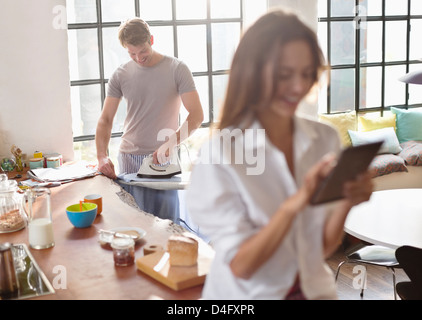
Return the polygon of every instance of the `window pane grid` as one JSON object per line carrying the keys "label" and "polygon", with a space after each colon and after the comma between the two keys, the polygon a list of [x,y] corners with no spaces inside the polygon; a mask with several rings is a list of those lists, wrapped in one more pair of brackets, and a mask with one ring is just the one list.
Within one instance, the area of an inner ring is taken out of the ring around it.
{"label": "window pane grid", "polygon": [[[207,113],[202,127],[208,127],[214,120],[214,99],[220,100],[214,91],[213,81],[214,77],[228,74],[230,56],[218,57],[212,58],[220,51],[213,48],[212,34],[218,30],[218,26],[229,25],[235,26],[229,28],[237,41],[243,25],[243,0],[215,0],[211,1],[203,0],[157,0],[153,2],[146,0],[124,0],[122,3],[110,0],[92,0],[88,7],[86,0],[66,0],[73,16],[69,20],[68,27],[69,33],[86,32],[90,29],[91,37],[85,37],[95,44],[97,52],[91,52],[91,60],[85,63],[86,68],[78,67],[85,73],[90,69],[94,70],[90,76],[79,75],[71,78],[71,86],[74,90],[79,87],[98,85],[100,89],[97,114],[101,110],[106,94],[106,86],[113,69],[123,62],[121,54],[112,41],[118,41],[116,32],[123,19],[135,16],[141,16],[141,11],[146,15],[141,17],[150,25],[152,31],[166,27],[171,28],[171,35],[173,44],[163,51],[160,47],[159,52],[171,55],[186,61],[192,72],[195,82],[204,77],[208,78],[208,88],[201,98],[202,104],[206,103],[203,111]],[[183,36],[183,31],[186,27],[196,31],[200,29],[203,43],[200,54],[196,54],[195,57],[204,57],[204,61],[192,61],[191,53],[185,48],[189,41],[187,36]],[[81,129],[74,133],[74,141],[95,140],[95,134],[77,134],[84,131]],[[222,45],[229,50],[238,43],[230,38],[228,42]],[[193,6],[197,6],[198,10],[188,13],[183,10],[184,6]],[[227,1],[231,2],[231,10],[223,10]],[[169,40],[170,34],[165,30],[163,34],[159,34]],[[85,15],[80,11],[84,8],[89,8],[90,12]],[[79,52],[74,52],[73,56],[80,60]],[[82,101],[71,105],[77,107],[82,105]],[[120,136],[122,132],[113,132],[113,136]],[[154,4],[164,10],[153,9]],[[76,46],[68,44],[70,49]],[[82,110],[73,114],[82,114]],[[112,40],[113,32],[116,39]],[[76,119],[79,125],[80,119]],[[215,60],[220,58],[224,61]],[[113,50],[109,50],[111,45]],[[86,21],[84,17],[88,17]]]}
{"label": "window pane grid", "polygon": [[[418,51],[422,22],[420,15],[422,6],[415,0],[406,0],[400,4],[400,10],[396,9],[398,2],[389,0],[349,0],[345,1],[325,0],[319,0],[319,36],[323,51],[330,65],[331,72],[338,73],[351,69],[355,69],[355,80],[352,88],[355,93],[354,110],[358,111],[380,110],[382,112],[392,106],[406,107],[420,107],[421,101],[415,104],[415,94],[412,95],[413,99],[409,101],[409,87],[398,80],[399,76],[409,72],[411,67],[421,66],[422,51],[418,57]],[[327,104],[326,113],[346,111],[340,102],[335,100],[336,96],[334,90],[340,90],[347,93],[353,83],[340,78],[340,82],[335,83],[331,77],[327,92],[327,99],[319,99]],[[346,30],[347,23],[354,23],[353,34]],[[379,82],[375,85],[370,83],[371,79]],[[377,70],[376,76],[370,70]],[[345,87],[339,87],[343,82]],[[324,110],[321,106],[318,110]]]}

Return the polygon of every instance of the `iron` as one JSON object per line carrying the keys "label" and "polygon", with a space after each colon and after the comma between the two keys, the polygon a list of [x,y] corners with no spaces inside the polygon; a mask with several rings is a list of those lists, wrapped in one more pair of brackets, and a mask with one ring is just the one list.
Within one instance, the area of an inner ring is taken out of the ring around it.
{"label": "iron", "polygon": [[178,158],[177,156],[172,158],[176,159],[163,164],[153,164],[153,157],[151,153],[148,157],[144,158],[140,167],[138,171],[137,176],[141,178],[155,178],[159,179],[170,178],[175,175],[182,173]]}

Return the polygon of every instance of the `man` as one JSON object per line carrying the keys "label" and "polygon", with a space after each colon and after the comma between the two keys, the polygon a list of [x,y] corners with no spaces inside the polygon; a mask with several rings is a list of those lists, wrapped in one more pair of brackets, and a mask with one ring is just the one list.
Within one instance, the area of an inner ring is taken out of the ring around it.
{"label": "man", "polygon": [[[177,145],[199,127],[203,120],[203,113],[199,97],[190,71],[184,63],[175,58],[163,55],[153,49],[154,38],[150,33],[147,23],[137,17],[122,23],[119,29],[118,37],[123,47],[127,49],[132,60],[122,65],[114,72],[109,81],[107,96],[104,102],[103,110],[97,125],[96,134],[96,143],[99,171],[113,179],[117,178],[114,166],[106,154],[111,135],[113,121],[122,97],[127,100],[127,113],[118,158],[120,173],[137,173],[143,159],[152,153],[155,163],[166,163],[174,152]],[[177,223],[179,215],[177,190],[157,190],[136,186],[122,184],[123,188],[133,195],[139,207],[143,210],[164,219],[169,219]],[[184,123],[179,127],[178,119],[181,102],[189,113]],[[173,132],[163,144],[161,136],[163,132]]]}

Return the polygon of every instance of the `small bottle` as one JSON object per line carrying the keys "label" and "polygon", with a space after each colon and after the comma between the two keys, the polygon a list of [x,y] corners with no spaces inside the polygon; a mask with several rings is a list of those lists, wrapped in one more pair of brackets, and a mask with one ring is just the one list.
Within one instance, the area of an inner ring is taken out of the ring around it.
{"label": "small bottle", "polygon": [[22,172],[23,170],[22,156],[20,155],[18,156],[16,156],[16,171],[18,172]]}
{"label": "small bottle", "polygon": [[133,264],[135,256],[134,251],[134,240],[129,237],[117,237],[112,240],[111,245],[113,252],[114,261],[116,266],[128,266]]}

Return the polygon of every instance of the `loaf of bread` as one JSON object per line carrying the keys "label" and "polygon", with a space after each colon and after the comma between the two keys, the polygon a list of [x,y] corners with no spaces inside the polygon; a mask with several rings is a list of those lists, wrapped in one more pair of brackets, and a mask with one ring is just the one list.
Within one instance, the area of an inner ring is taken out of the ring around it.
{"label": "loaf of bread", "polygon": [[173,235],[169,237],[167,245],[169,254],[170,256],[169,261],[171,266],[192,266],[197,264],[198,252],[198,242],[194,239],[190,237],[183,235]]}

